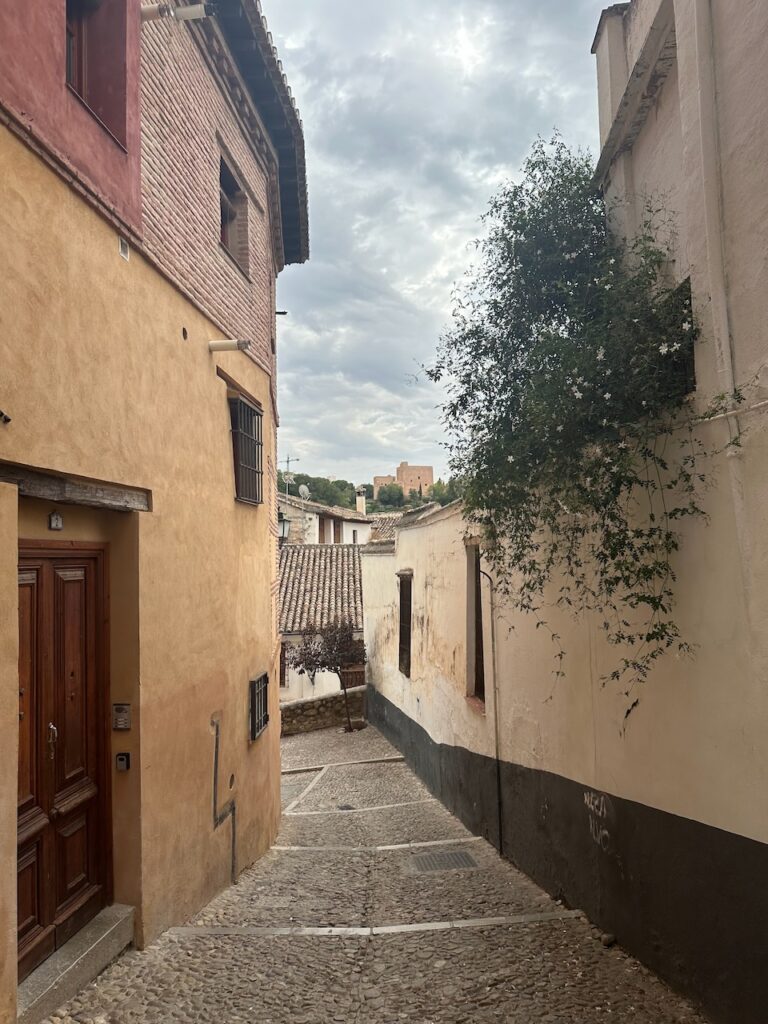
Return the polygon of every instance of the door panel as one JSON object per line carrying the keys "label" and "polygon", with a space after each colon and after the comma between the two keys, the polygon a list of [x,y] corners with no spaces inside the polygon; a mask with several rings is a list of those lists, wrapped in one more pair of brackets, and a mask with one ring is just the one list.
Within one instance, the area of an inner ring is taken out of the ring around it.
{"label": "door panel", "polygon": [[20,700],[19,799],[19,973],[21,978],[65,941],[106,903],[108,887],[105,717],[107,694],[105,663],[103,558],[98,552],[56,554],[55,549],[38,556],[22,551],[19,579]]}

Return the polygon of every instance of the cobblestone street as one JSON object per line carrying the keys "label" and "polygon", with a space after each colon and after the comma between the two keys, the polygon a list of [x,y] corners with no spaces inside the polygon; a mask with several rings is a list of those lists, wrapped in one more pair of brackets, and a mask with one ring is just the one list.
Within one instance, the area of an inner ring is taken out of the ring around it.
{"label": "cobblestone street", "polygon": [[216,1024],[367,1024],[504,1022],[508,1024],[601,1024],[608,1021],[641,1024],[699,1024],[704,1020],[617,947],[607,948],[582,916],[558,905],[441,807],[373,727],[349,736],[334,730],[283,740],[283,823],[277,846],[185,927],[173,929],[144,952],[130,951],[50,1021],[86,1024],[164,1024],[171,1021]]}

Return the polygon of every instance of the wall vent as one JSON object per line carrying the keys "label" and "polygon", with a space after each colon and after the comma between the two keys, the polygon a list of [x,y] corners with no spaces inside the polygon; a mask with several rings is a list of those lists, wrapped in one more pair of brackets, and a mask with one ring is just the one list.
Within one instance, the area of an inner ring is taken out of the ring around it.
{"label": "wall vent", "polygon": [[130,257],[130,249],[129,244],[127,240],[120,235],[118,239],[119,245],[119,253],[122,258],[128,261]]}

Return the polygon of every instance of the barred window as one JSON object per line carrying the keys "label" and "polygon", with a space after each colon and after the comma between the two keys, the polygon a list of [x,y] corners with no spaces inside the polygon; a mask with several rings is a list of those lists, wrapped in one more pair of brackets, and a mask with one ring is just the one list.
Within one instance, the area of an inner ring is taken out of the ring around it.
{"label": "barred window", "polygon": [[263,473],[262,414],[257,408],[241,396],[229,398],[233,447],[236,498],[241,501],[256,504],[263,503]]}
{"label": "barred window", "polygon": [[249,681],[249,738],[252,743],[264,730],[269,722],[268,703],[268,675],[264,674],[256,679]]}

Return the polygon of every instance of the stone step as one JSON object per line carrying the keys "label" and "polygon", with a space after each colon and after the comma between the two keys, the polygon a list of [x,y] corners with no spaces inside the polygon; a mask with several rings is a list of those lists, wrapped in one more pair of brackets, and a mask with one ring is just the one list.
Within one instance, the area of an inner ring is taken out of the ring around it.
{"label": "stone step", "polygon": [[133,940],[134,908],[119,904],[115,904],[103,910],[64,945],[45,961],[22,982],[18,990],[17,1024],[37,1024],[64,1003],[75,995],[102,972]]}

